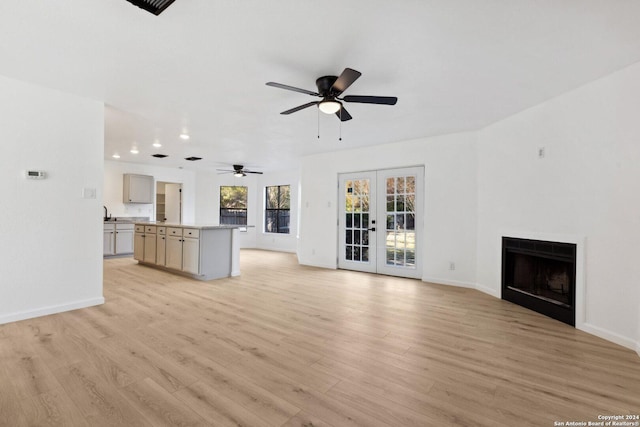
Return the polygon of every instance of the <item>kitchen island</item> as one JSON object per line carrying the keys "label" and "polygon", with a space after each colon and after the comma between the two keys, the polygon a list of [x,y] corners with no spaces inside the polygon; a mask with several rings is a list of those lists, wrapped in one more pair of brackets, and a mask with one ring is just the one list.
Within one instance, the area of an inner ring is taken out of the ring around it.
{"label": "kitchen island", "polygon": [[134,240],[134,258],[141,264],[194,278],[200,280],[209,280],[239,275],[239,240],[237,235],[239,226],[193,225],[145,222],[136,222]]}

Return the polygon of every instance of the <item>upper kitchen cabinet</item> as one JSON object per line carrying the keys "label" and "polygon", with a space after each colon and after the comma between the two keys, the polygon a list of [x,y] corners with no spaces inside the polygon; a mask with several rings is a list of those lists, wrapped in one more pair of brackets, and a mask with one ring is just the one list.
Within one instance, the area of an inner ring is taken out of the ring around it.
{"label": "upper kitchen cabinet", "polygon": [[155,192],[154,183],[154,176],[131,174],[124,174],[123,201],[125,203],[142,203],[149,204],[153,203],[153,197]]}

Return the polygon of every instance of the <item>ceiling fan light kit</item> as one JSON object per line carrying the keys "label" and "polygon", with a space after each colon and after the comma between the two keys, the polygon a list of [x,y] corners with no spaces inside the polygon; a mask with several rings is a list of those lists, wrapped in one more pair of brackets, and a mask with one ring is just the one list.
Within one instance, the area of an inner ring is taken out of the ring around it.
{"label": "ceiling fan light kit", "polygon": [[328,114],[334,114],[339,111],[341,107],[341,103],[337,101],[333,100],[324,100],[318,104],[318,107],[323,113]]}

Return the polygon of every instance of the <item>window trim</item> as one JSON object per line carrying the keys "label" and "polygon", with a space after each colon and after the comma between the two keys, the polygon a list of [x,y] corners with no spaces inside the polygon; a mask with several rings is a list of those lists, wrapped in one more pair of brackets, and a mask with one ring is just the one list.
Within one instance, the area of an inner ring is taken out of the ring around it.
{"label": "window trim", "polygon": [[[234,225],[247,226],[248,222],[248,200],[249,202],[248,191],[249,190],[248,186],[240,185],[219,185],[219,225]],[[227,208],[223,207],[222,200],[222,189],[228,187],[232,187],[230,188],[238,187],[246,189],[245,208]],[[231,210],[244,211],[244,216],[245,224],[230,224],[222,221],[223,217],[222,212],[223,209]]]}
{"label": "window trim", "polygon": [[[285,234],[290,235],[291,233],[290,227],[291,221],[291,184],[283,184],[281,185],[271,185],[265,186],[264,197],[265,197],[264,212],[263,232],[266,234]],[[275,208],[268,208],[268,196],[269,188],[277,188],[278,192],[277,196],[278,206],[280,202],[281,192],[281,187],[288,187],[289,191],[289,208],[283,208],[279,207]],[[268,219],[267,212],[275,212],[276,227],[276,231],[268,231],[267,226],[267,221]],[[286,229],[288,231],[277,231],[281,228],[279,223],[280,213],[282,211],[286,211],[288,214],[288,223]]]}

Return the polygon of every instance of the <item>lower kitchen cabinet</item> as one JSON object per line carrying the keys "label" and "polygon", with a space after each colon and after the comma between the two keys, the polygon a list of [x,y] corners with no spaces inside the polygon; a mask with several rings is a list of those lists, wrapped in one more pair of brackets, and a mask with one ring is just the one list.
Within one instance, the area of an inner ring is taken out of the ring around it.
{"label": "lower kitchen cabinet", "polygon": [[199,274],[199,239],[183,237],[182,254],[182,270],[188,273],[195,274]]}
{"label": "lower kitchen cabinet", "polygon": [[178,270],[182,270],[182,236],[178,236],[168,235],[166,241],[166,258],[165,267]]}
{"label": "lower kitchen cabinet", "polygon": [[103,255],[106,256],[115,255],[115,224],[104,224],[103,229]]}
{"label": "lower kitchen cabinet", "polygon": [[103,255],[108,256],[130,254],[134,252],[134,224],[130,223],[123,223],[119,224],[115,223],[105,223],[103,226],[104,230],[103,245]]}
{"label": "lower kitchen cabinet", "polygon": [[133,253],[134,245],[134,224],[115,224],[115,254],[118,255],[125,254],[129,254]]}
{"label": "lower kitchen cabinet", "polygon": [[166,262],[166,227],[158,227],[157,230],[156,256],[156,264],[161,266],[165,266]]}
{"label": "lower kitchen cabinet", "polygon": [[144,261],[145,237],[144,231],[143,227],[139,232],[137,225],[134,237],[134,259],[140,261]]}

